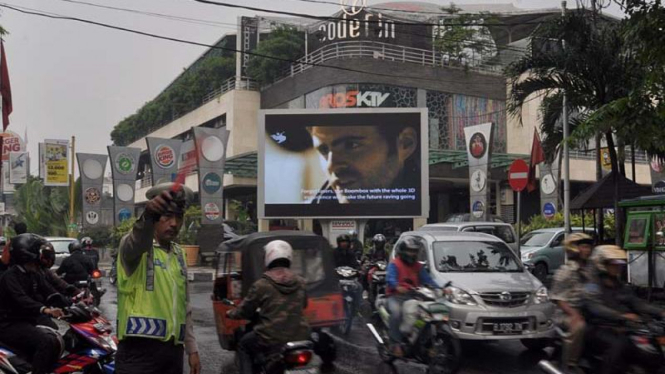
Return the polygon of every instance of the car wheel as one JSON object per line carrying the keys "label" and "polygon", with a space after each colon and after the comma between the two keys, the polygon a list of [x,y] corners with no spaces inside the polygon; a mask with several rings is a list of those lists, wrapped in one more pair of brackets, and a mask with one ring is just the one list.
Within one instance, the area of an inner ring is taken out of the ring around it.
{"label": "car wheel", "polygon": [[548,268],[546,264],[541,262],[541,263],[536,264],[533,273],[533,275],[537,278],[543,283],[546,279],[548,275]]}
{"label": "car wheel", "polygon": [[538,339],[521,339],[521,343],[530,351],[540,351],[548,347],[551,343],[550,339],[542,338]]}

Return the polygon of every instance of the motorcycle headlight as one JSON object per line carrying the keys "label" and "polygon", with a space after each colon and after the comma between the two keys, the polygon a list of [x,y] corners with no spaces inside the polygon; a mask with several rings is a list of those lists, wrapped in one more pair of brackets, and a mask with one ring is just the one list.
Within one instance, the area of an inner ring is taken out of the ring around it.
{"label": "motorcycle headlight", "polygon": [[537,304],[545,303],[549,301],[549,297],[547,288],[545,287],[541,287],[535,292],[534,297],[534,303]]}
{"label": "motorcycle headlight", "polygon": [[472,296],[467,292],[458,288],[450,286],[444,289],[444,293],[446,300],[452,303],[462,305],[477,305]]}

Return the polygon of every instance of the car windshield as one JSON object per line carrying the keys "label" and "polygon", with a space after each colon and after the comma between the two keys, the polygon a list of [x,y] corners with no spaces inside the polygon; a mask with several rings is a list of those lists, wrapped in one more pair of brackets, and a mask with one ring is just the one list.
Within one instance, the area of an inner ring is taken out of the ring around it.
{"label": "car windshield", "polygon": [[530,232],[524,236],[521,240],[521,245],[531,247],[541,247],[546,246],[554,235],[554,233],[548,232]]}
{"label": "car windshield", "polygon": [[420,230],[423,231],[456,231],[459,229],[455,226],[441,226],[431,225],[427,225],[422,227]]}
{"label": "car windshield", "polygon": [[510,248],[503,243],[491,241],[440,241],[433,244],[433,254],[436,267],[439,272],[523,272],[523,267]]}
{"label": "car windshield", "polygon": [[72,241],[65,241],[59,240],[61,241],[52,241],[50,242],[53,246],[56,253],[69,253],[69,249],[68,247],[71,242]]}

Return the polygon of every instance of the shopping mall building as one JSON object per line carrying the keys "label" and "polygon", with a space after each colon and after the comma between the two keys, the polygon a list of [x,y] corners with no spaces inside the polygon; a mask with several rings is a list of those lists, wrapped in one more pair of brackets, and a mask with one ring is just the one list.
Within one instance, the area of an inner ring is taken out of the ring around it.
{"label": "shopping mall building", "polygon": [[[429,119],[429,216],[416,221],[370,222],[370,227],[404,230],[424,222],[441,222],[452,214],[469,212],[469,180],[464,127],[489,122],[494,123],[494,140],[489,182],[492,187],[490,210],[508,222],[514,222],[516,198],[507,181],[507,168],[515,158],[529,158],[535,126],[539,124],[539,99],[530,100],[523,108],[522,121],[506,114],[507,82],[501,71],[508,63],[530,52],[530,36],[541,22],[560,16],[560,9],[525,10],[509,5],[461,5],[462,12],[474,13],[491,12],[497,21],[480,34],[482,51],[470,50],[465,58],[457,59],[435,47],[434,36],[440,33],[446,19],[439,5],[423,2],[395,2],[375,5],[366,9],[343,9],[326,20],[275,18],[239,18],[238,32],[224,35],[216,45],[232,46],[249,53],[277,27],[286,24],[296,27],[306,40],[305,54],[300,60],[289,65],[275,81],[260,87],[247,74],[245,68],[250,54],[237,54],[236,76],[203,99],[199,107],[181,115],[150,133],[141,134],[126,145],[143,149],[136,193],[137,204],[145,201],[144,194],[150,186],[149,158],[145,137],[177,138],[184,139],[183,158],[192,150],[191,131],[192,126],[226,127],[230,132],[224,181],[226,219],[235,220],[236,212],[228,206],[231,200],[240,201],[256,219],[257,154],[258,144],[257,123],[260,109],[310,109],[329,107],[427,108]],[[572,197],[595,181],[595,152],[573,151],[571,163]],[[650,185],[649,169],[644,155],[637,155],[637,182]],[[539,214],[539,191],[524,195],[525,215]],[[260,223],[262,227],[298,225],[316,229],[316,222],[273,221]],[[211,48],[188,68],[193,69],[217,50]],[[189,175],[186,183],[197,192],[198,183],[195,175]],[[627,177],[632,179],[631,168],[627,167]]]}

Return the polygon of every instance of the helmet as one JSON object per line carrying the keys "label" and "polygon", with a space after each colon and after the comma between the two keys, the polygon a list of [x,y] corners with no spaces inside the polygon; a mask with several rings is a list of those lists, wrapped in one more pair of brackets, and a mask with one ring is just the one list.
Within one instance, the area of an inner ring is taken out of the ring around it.
{"label": "helmet", "polygon": [[193,200],[194,194],[190,188],[180,183],[168,182],[170,183],[161,183],[149,189],[146,193],[146,198],[150,200],[159,195],[165,191],[170,191],[176,206],[172,208],[172,212],[176,214],[183,214],[184,212]]}
{"label": "helmet", "polygon": [[578,246],[586,244],[593,245],[594,241],[592,237],[584,233],[573,233],[568,235],[564,242],[564,245],[567,250],[578,254],[579,250]]}
{"label": "helmet", "polygon": [[89,237],[85,237],[81,239],[81,243],[83,247],[87,247],[92,246],[93,240]]}
{"label": "helmet", "polygon": [[2,236],[0,236],[0,246],[2,246],[6,245],[6,237]]}
{"label": "helmet", "polygon": [[10,255],[13,262],[19,265],[23,265],[29,263],[35,263],[39,261],[40,257],[40,252],[42,248],[47,242],[43,237],[35,234],[25,233],[27,234],[22,234],[15,237],[11,240],[11,244]]}
{"label": "helmet", "polygon": [[608,262],[613,262],[621,264],[625,264],[627,256],[625,251],[621,248],[615,245],[602,245],[595,248],[591,259],[594,265],[599,272],[604,273],[608,271],[606,266]]}
{"label": "helmet", "polygon": [[70,254],[71,254],[82,249],[81,243],[77,240],[73,240],[68,246],[68,247]]}
{"label": "helmet", "polygon": [[382,234],[377,234],[372,238],[373,243],[385,243],[386,241],[386,237]]}
{"label": "helmet", "polygon": [[337,244],[339,245],[340,243],[345,241],[349,243],[351,242],[351,238],[350,235],[346,234],[341,234],[343,235],[338,236],[336,240],[337,240]]}
{"label": "helmet", "polygon": [[358,232],[355,230],[350,230],[349,229],[348,234],[351,238],[354,238],[358,236]]}
{"label": "helmet", "polygon": [[293,250],[291,246],[288,242],[281,240],[274,240],[265,245],[265,259],[264,264],[266,268],[274,261],[280,259],[286,259],[291,263],[293,255]]}
{"label": "helmet", "polygon": [[46,242],[41,248],[40,257],[41,263],[45,268],[47,263],[53,264],[55,261],[56,256],[54,248],[52,244],[48,242]]}
{"label": "helmet", "polygon": [[408,237],[398,243],[396,248],[396,252],[397,256],[399,256],[401,260],[410,265],[415,263],[417,259],[421,246],[419,242],[414,237]]}

